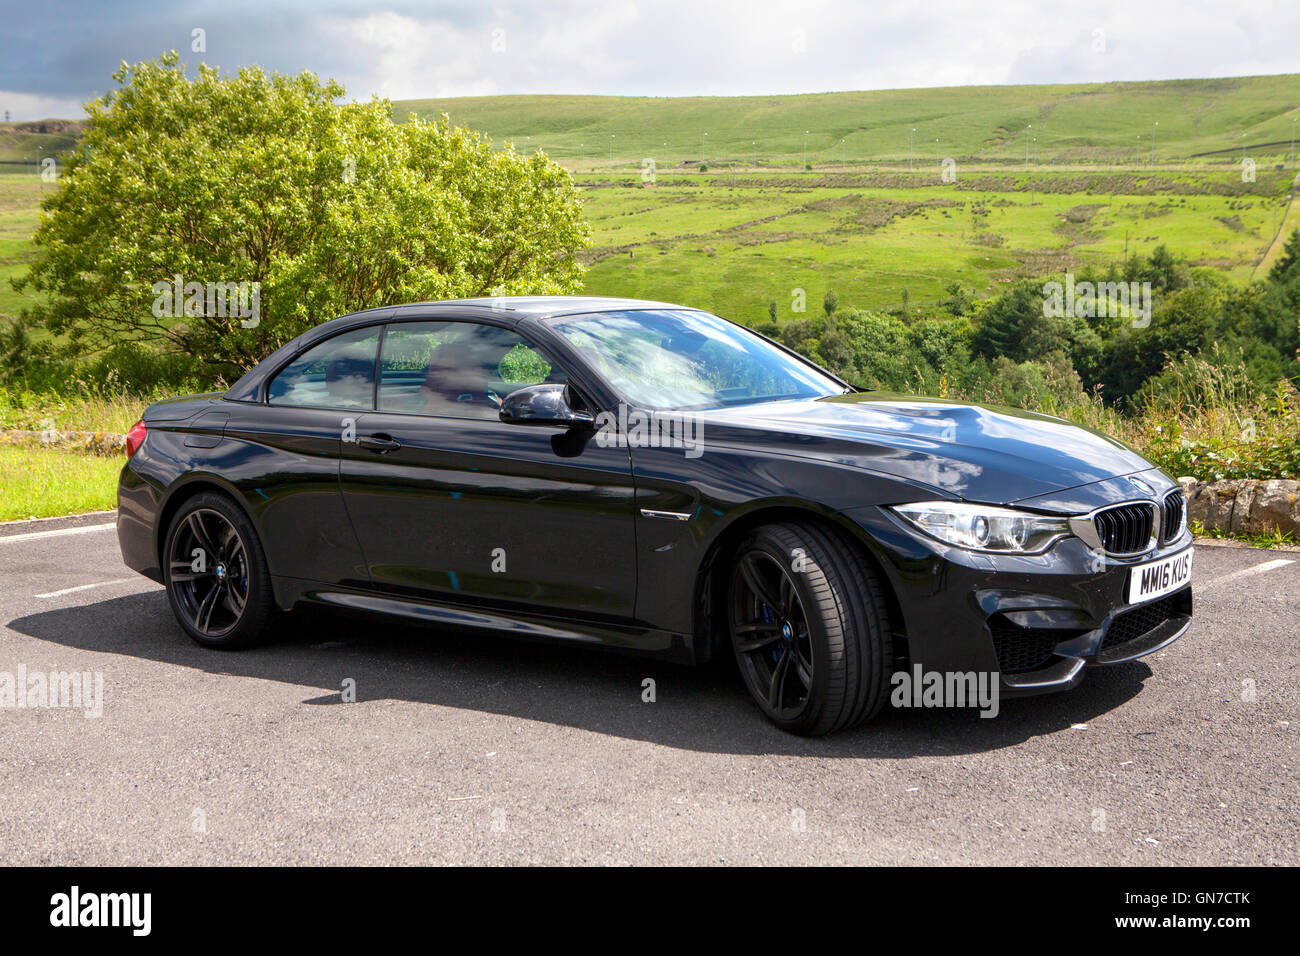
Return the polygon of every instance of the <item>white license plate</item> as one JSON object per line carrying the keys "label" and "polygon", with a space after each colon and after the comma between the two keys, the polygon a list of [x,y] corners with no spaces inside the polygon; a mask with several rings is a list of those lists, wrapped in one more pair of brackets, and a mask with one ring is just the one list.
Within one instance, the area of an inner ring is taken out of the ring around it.
{"label": "white license plate", "polygon": [[1131,568],[1128,589],[1128,603],[1134,604],[1157,598],[1176,590],[1190,582],[1194,549],[1190,547],[1174,555]]}

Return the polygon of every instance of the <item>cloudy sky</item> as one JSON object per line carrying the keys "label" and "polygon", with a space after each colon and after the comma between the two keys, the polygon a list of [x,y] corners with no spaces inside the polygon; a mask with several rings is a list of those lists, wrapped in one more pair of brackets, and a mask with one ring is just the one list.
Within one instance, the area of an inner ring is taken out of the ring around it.
{"label": "cloudy sky", "polygon": [[[174,47],[191,63],[203,61],[229,69],[252,63],[283,72],[311,71],[343,81],[352,96],[402,98],[520,93],[579,93],[645,95],[765,94],[956,85],[1161,79],[1300,72],[1300,3],[1295,0],[983,0],[797,0],[547,0],[543,2],[360,2],[356,0],[184,0],[174,2],[42,0],[28,3],[5,0],[0,29],[0,108],[18,119],[82,115],[81,102],[111,85],[110,74],[121,61],[147,59]],[[195,52],[197,29],[205,51]]]}

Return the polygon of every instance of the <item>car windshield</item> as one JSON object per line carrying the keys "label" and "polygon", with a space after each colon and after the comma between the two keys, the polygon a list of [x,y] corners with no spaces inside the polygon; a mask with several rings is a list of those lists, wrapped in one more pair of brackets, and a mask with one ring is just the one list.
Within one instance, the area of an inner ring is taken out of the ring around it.
{"label": "car windshield", "polygon": [[654,409],[704,408],[785,399],[825,397],[850,391],[844,385],[747,330],[711,314],[692,310],[632,310],[562,317],[551,320],[553,327],[630,402]]}

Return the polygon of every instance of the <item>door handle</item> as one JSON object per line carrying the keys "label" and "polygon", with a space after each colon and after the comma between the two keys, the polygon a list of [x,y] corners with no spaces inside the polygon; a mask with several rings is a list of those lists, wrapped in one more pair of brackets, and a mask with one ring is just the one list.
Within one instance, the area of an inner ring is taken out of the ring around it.
{"label": "door handle", "polygon": [[373,435],[359,437],[358,444],[362,447],[379,454],[385,454],[401,447],[401,443],[385,433],[378,433]]}

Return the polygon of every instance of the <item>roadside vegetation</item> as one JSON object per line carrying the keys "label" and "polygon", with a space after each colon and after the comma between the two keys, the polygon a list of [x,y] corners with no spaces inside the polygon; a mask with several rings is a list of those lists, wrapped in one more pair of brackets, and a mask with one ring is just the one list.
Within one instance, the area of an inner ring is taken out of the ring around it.
{"label": "roadside vegetation", "polygon": [[0,521],[74,514],[116,508],[117,478],[123,463],[120,456],[87,455],[50,448],[0,446]]}
{"label": "roadside vegetation", "polygon": [[1202,522],[1193,519],[1191,523],[1191,530],[1196,537],[1208,538],[1220,541],[1235,541],[1255,548],[1294,550],[1300,543],[1291,532],[1275,530],[1269,533],[1257,533],[1247,532],[1229,533],[1217,528],[1213,529],[1206,528]]}

